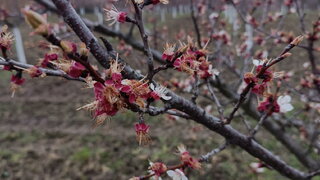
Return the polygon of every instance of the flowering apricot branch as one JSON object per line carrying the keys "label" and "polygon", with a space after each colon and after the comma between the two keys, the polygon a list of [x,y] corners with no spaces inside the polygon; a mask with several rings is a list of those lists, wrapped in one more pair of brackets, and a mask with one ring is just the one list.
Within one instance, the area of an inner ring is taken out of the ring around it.
{"label": "flowering apricot branch", "polygon": [[[74,80],[78,81],[85,82],[83,78],[76,78],[72,77],[64,72],[60,70],[55,70],[43,68],[40,67],[39,70],[47,76],[57,76],[62,77],[68,80]],[[12,60],[11,59],[7,61],[2,57],[0,57],[0,65],[7,66],[13,66],[15,68],[22,70],[26,70],[30,69],[34,67],[34,65],[26,64],[22,63]]]}
{"label": "flowering apricot branch", "polygon": [[[97,23],[93,22],[88,19],[84,18],[82,18],[83,22],[85,23],[88,28],[92,29],[97,32],[101,33],[104,35],[112,37],[117,37],[123,40],[134,48],[143,52],[145,52],[143,43],[138,42],[131,38],[133,37],[129,36],[128,36],[119,31],[117,31],[113,30],[102,24]],[[58,11],[52,2],[47,0],[34,0],[38,3],[44,6],[49,10],[55,13],[59,14]],[[154,49],[151,49],[151,51],[155,60],[159,63],[162,63],[163,65],[163,61],[161,57],[161,53]]]}
{"label": "flowering apricot branch", "polygon": [[[98,73],[91,65],[88,61],[88,50],[85,44],[80,44],[79,52],[77,52],[77,45],[73,42],[62,40],[56,37],[54,33],[50,32],[49,25],[45,18],[39,14],[31,10],[24,10],[26,20],[29,24],[33,24],[32,27],[36,29],[35,32],[36,33],[43,36],[48,41],[53,45],[59,47],[64,52],[66,57],[71,60],[76,61],[74,62],[63,61],[55,64],[67,68],[70,74],[75,77],[79,77],[87,70],[94,80],[101,82],[105,82]],[[55,53],[51,53],[53,54],[48,55],[49,61],[58,59],[58,55]],[[46,67],[48,62],[42,62],[42,66]],[[64,66],[71,66],[68,68]],[[47,59],[43,60],[46,61]],[[36,30],[41,29],[42,30]],[[72,64],[73,65],[67,65]]]}
{"label": "flowering apricot branch", "polygon": [[[218,123],[218,119],[203,113],[203,110],[201,108],[197,107],[185,99],[178,96],[171,92],[168,93],[172,98],[170,101],[174,108],[181,110],[188,113],[192,119],[202,124],[224,136],[229,140],[231,144],[236,144],[243,148],[251,154],[257,156],[271,166],[280,172],[292,178],[297,179],[305,179],[306,175],[289,166],[282,161],[277,158],[271,153],[262,147],[254,141],[249,141],[246,137],[235,130],[229,126],[222,126]],[[65,12],[62,13],[67,15],[65,16],[76,16],[78,17],[72,17],[72,22],[66,22],[79,25],[77,21],[81,21],[77,15],[74,11],[69,11],[70,8],[72,8],[70,4],[64,0],[53,0],[57,6]],[[83,24],[80,23],[81,28],[73,27],[71,28],[76,28],[81,34],[85,32],[87,27]],[[139,77],[139,75],[132,73],[132,69],[127,66],[127,68],[123,70],[126,71],[131,70],[129,74],[124,73],[133,77]],[[61,8],[61,7],[69,6],[66,8]],[[91,36],[90,34],[85,34]]]}
{"label": "flowering apricot branch", "polygon": [[[299,151],[299,147],[298,144],[295,144],[294,141],[290,140],[289,141],[290,137],[286,135],[286,133],[280,130],[277,130],[277,126],[273,123],[269,121],[267,121],[263,124],[266,124],[266,128],[270,131],[274,133],[271,133],[282,142],[284,142],[284,144],[289,150],[293,151],[296,156],[305,164],[312,164],[305,156],[301,155],[300,155],[302,151],[301,148]],[[137,42],[132,39],[127,37],[123,34],[107,28],[106,26],[99,24],[94,23],[86,19],[84,19],[84,21],[88,27],[92,28],[94,30],[104,34],[108,36],[114,37],[116,36],[124,40],[135,48],[139,50],[143,51],[143,44]],[[221,84],[221,82],[220,81],[218,86],[216,86],[223,94],[228,96],[230,97],[231,92],[229,92],[226,87],[225,89],[225,84]],[[35,0],[40,3],[44,5],[51,10],[56,11],[56,8],[49,2],[45,0]],[[158,51],[152,50],[153,55],[155,59],[156,60],[161,63],[163,63],[160,53]],[[254,112],[251,107],[247,108],[249,106],[245,105],[244,108],[245,112],[249,112],[252,116],[252,112]],[[155,70],[155,71],[169,68],[168,64],[161,66]],[[237,99],[236,96],[231,96],[236,99]],[[235,70],[233,69],[231,68],[231,70]],[[304,163],[307,162],[309,163]]]}
{"label": "flowering apricot branch", "polygon": [[[229,125],[224,125],[220,122],[223,117],[223,112],[219,112],[221,117],[220,118],[210,115],[202,108],[196,105],[190,101],[160,86],[154,82],[146,82],[143,76],[124,63],[123,59],[117,57],[115,52],[106,50],[102,48],[84,22],[77,14],[69,2],[65,0],[53,0],[66,21],[86,45],[94,56],[107,71],[106,78],[97,73],[94,68],[90,68],[90,64],[86,65],[87,61],[76,54],[73,46],[64,48],[58,40],[52,36],[46,36],[47,40],[58,46],[62,47],[66,53],[67,57],[81,63],[85,68],[76,65],[72,68],[89,71],[89,75],[95,79],[94,87],[95,101],[86,107],[95,111],[96,118],[103,114],[112,115],[117,112],[120,108],[125,107],[131,110],[141,113],[146,113],[158,110],[153,114],[170,113],[174,113],[173,109],[177,109],[180,114],[201,124],[225,137],[230,144],[238,145],[252,155],[260,159],[282,174],[293,179],[306,179],[311,175],[292,168],[269,151],[264,148],[255,141],[234,129]],[[203,79],[211,82],[226,96],[230,97],[234,100],[238,98],[219,80],[211,80],[213,73],[211,64],[207,61],[207,52],[202,49],[196,48],[190,40],[183,50],[181,55],[172,62],[172,53],[163,53],[165,56],[166,66],[161,66],[158,71],[173,68],[177,70],[186,72],[194,76],[200,72]],[[287,53],[292,47],[288,47],[287,52],[270,61],[264,63],[259,67],[256,68],[256,74],[247,74],[245,81],[249,87],[243,95],[244,101],[250,90],[259,94],[264,91],[266,83],[272,78],[273,74],[269,68],[273,65],[281,61],[289,55]],[[299,151],[300,147],[294,146],[297,144],[290,141],[288,135],[282,131],[280,126],[266,119],[261,122],[279,139],[305,164],[309,167],[316,163],[305,156],[303,151]],[[260,110],[268,114],[268,108],[273,107],[276,97],[271,101],[269,97],[259,104]],[[158,109],[151,107],[149,101],[145,107],[144,101],[161,99],[166,107]],[[150,127],[141,123],[135,128],[139,137],[148,133]],[[159,166],[152,167],[153,175],[160,175],[164,173],[162,164],[155,164]],[[140,6],[159,3],[160,1],[150,0],[148,1],[134,1]],[[57,59],[49,54],[44,57],[44,62],[50,61],[47,65],[54,64]],[[46,26],[36,26],[37,32],[46,33]],[[184,162],[184,166],[199,165],[194,159],[190,162]],[[247,108],[246,111],[251,113],[253,117],[257,116],[257,112],[251,108]],[[125,15],[117,13],[117,21],[123,21]],[[174,175],[181,174],[181,170],[171,169],[176,171],[168,174]],[[188,153],[182,153],[186,158],[183,160],[190,159]],[[277,110],[272,108],[272,112],[282,111],[280,106]],[[232,117],[244,102],[241,102],[233,114]],[[148,56],[153,52],[149,47]],[[218,107],[219,102],[213,97]],[[259,85],[258,79],[264,81]],[[21,77],[21,71],[16,75]],[[212,90],[211,95],[215,96]],[[47,23],[42,23],[42,25],[47,25]],[[245,103],[244,107],[249,107]]]}
{"label": "flowering apricot branch", "polygon": [[[256,85],[257,79],[254,78],[263,79],[265,83],[266,82],[270,81],[271,76],[270,75],[271,72],[268,71],[269,68],[277,63],[281,62],[284,59],[290,56],[292,54],[288,53],[291,49],[297,45],[303,40],[303,36],[298,36],[288,45],[283,50],[278,57],[267,62],[264,62],[263,65],[258,66],[256,75],[251,74],[253,73],[247,73],[244,78],[244,79],[247,84],[247,85],[243,90],[240,95],[240,97],[237,103],[234,107],[228,118],[225,122],[225,124],[229,124],[232,120],[233,119],[235,114],[241,105],[246,99],[246,96],[250,91]],[[263,84],[262,87],[264,86]]]}

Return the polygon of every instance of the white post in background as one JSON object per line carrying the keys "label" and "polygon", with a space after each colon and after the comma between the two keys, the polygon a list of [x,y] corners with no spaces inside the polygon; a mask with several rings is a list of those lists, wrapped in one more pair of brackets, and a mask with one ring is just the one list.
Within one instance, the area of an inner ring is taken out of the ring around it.
{"label": "white post in background", "polygon": [[185,14],[190,14],[191,11],[189,6],[188,5],[184,5],[184,8]]}
{"label": "white post in background", "polygon": [[178,8],[174,7],[172,9],[172,17],[175,19],[177,16],[177,9]]}
{"label": "white post in background", "polygon": [[100,11],[98,7],[94,7],[94,13],[97,17],[98,19],[98,23],[101,24],[103,23],[103,15]]}
{"label": "white post in background", "polygon": [[179,15],[183,15],[184,14],[183,11],[183,7],[184,6],[180,5],[178,7],[179,13],[178,11]]}
{"label": "white post in background", "polygon": [[114,28],[115,30],[116,31],[120,31],[120,23],[118,22],[116,23],[115,24]]}
{"label": "white post in background", "polygon": [[166,16],[165,9],[161,9],[160,11],[161,15],[161,22],[165,22]]}
{"label": "white post in background", "polygon": [[233,27],[233,35],[237,35],[238,30],[240,27],[238,23],[238,14],[236,9],[231,5],[227,5],[224,14],[226,16],[227,20]]}
{"label": "white post in background", "polygon": [[13,27],[13,31],[15,39],[15,44],[18,57],[18,60],[22,63],[27,63],[26,60],[23,44],[22,37],[21,38],[21,33],[18,27]]}
{"label": "white post in background", "polygon": [[80,10],[80,15],[82,15],[82,17],[85,13],[85,8],[81,7]]}

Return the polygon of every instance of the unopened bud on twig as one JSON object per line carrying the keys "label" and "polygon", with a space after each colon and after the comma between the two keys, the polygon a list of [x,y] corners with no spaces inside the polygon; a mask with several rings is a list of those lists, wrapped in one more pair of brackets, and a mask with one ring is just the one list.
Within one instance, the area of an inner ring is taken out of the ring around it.
{"label": "unopened bud on twig", "polygon": [[62,40],[60,43],[61,46],[64,51],[68,54],[76,53],[77,52],[77,48],[76,44],[69,41]]}
{"label": "unopened bud on twig", "polygon": [[292,54],[288,52],[286,53],[282,55],[281,54],[281,58],[283,58],[283,59],[288,57],[292,55]]}
{"label": "unopened bud on twig", "polygon": [[89,53],[89,51],[87,47],[86,48],[86,44],[82,43],[80,43],[80,45],[79,54],[84,57],[88,57]]}
{"label": "unopened bud on twig", "polygon": [[34,29],[34,32],[32,34],[46,35],[50,34],[50,30],[49,25],[47,22],[47,16],[45,15],[41,15],[34,11],[30,10],[28,10],[24,9],[23,12],[24,13],[26,22]]}
{"label": "unopened bud on twig", "polygon": [[300,45],[301,40],[302,41],[304,37],[305,36],[301,35],[297,37],[289,44],[291,44],[297,46],[299,43]]}

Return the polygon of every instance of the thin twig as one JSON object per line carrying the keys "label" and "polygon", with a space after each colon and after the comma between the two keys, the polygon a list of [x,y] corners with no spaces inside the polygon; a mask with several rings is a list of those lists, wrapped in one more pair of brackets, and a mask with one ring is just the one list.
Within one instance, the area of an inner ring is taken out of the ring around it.
{"label": "thin twig", "polygon": [[191,14],[192,21],[194,25],[195,30],[197,38],[197,41],[199,48],[202,48],[201,37],[201,35],[197,20],[196,16],[195,15],[194,4],[193,0],[190,0],[190,4]]}
{"label": "thin twig", "polygon": [[202,156],[201,157],[199,160],[199,162],[206,162],[210,159],[209,158],[217,154],[222,151],[229,145],[228,141],[226,141],[226,142],[217,148],[214,149],[208,153]]}
{"label": "thin twig", "polygon": [[250,133],[249,137],[250,139],[254,138],[255,135],[258,131],[264,122],[267,118],[268,117],[268,113],[265,113],[260,119],[258,123]]}
{"label": "thin twig", "polygon": [[136,19],[136,25],[137,25],[144,45],[144,50],[148,57],[148,72],[147,79],[151,82],[154,75],[154,72],[153,55],[151,51],[151,49],[149,45],[148,39],[148,35],[146,34],[144,25],[142,17],[142,9],[140,9],[139,5],[133,0],[132,1],[132,3],[134,7],[136,15],[135,17]]}
{"label": "thin twig", "polygon": [[220,116],[220,120],[223,121],[224,121],[224,110],[219,100],[215,94],[213,89],[212,89],[211,85],[209,81],[207,81],[207,86],[212,98],[214,101],[216,105]]}

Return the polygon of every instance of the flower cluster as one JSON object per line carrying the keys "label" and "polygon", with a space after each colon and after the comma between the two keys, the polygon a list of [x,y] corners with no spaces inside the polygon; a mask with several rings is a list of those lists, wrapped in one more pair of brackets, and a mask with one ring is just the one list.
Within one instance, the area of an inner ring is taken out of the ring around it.
{"label": "flower cluster", "polygon": [[[149,163],[150,165],[148,169],[149,169],[149,173],[152,178],[150,179],[161,180],[162,180],[161,175],[165,174],[165,173],[171,178],[174,180],[188,180],[188,179],[184,173],[182,169],[176,168],[171,168],[167,167],[164,163],[160,162],[154,162],[156,163],[150,162]],[[129,180],[138,180],[141,178],[137,177],[134,177]]]}
{"label": "flower cluster", "polygon": [[280,111],[280,107],[275,98],[273,95],[271,95],[267,96],[264,100],[264,101],[261,102],[258,107],[258,111],[262,112],[266,112],[268,116],[269,115],[270,115],[274,113],[274,112],[277,113]]}
{"label": "flower cluster", "polygon": [[206,56],[207,52],[205,48],[201,49],[196,48],[194,44],[193,43],[191,38],[188,38],[188,44],[183,46],[175,52],[175,47],[176,46],[167,44],[165,49],[162,55],[162,59],[168,63],[171,63],[176,70],[185,72],[191,75],[197,75],[201,78],[206,79],[208,78],[219,74],[217,70],[213,69],[212,64],[208,61]]}
{"label": "flower cluster", "polygon": [[294,39],[294,35],[293,32],[286,32],[280,31],[281,32],[277,32],[276,36],[277,34],[278,38],[274,40],[274,43],[278,44],[283,43],[289,43]]}
{"label": "flower cluster", "polygon": [[181,160],[183,164],[191,168],[196,169],[200,169],[201,167],[201,165],[199,161],[191,156],[190,154],[186,149],[184,145],[180,145],[179,147],[178,145],[178,152],[179,150]]}
{"label": "flower cluster", "polygon": [[136,138],[139,143],[139,145],[145,144],[143,145],[150,144],[148,143],[152,140],[151,139],[148,133],[150,128],[150,126],[145,124],[146,123],[137,123],[136,125],[135,123]]}
{"label": "flower cluster", "polygon": [[164,163],[158,162],[152,163],[154,162],[150,162],[149,171],[150,174],[155,174],[153,175],[157,178],[156,179],[160,180],[159,179],[161,175],[162,174],[166,172],[168,168],[167,167]]}
{"label": "flower cluster", "polygon": [[[111,61],[110,68],[105,71],[105,82],[92,82],[92,80],[87,82],[89,85],[93,84],[92,88],[94,88],[95,97],[95,101],[89,104],[82,107],[83,108],[94,111],[94,118],[104,118],[108,116],[113,116],[120,110],[124,108],[129,104],[135,104],[141,108],[145,108],[147,99],[157,100],[161,98],[165,100],[169,100],[172,98],[166,95],[167,91],[166,89],[160,86],[156,87],[153,84],[149,85],[144,79],[140,80],[124,79],[121,73],[123,66],[116,61]],[[147,125],[139,124],[135,126],[139,139],[140,144],[146,136],[148,132],[149,127]],[[75,66],[70,66],[69,75],[73,68],[78,71],[82,70],[81,66],[75,64]],[[143,137],[140,135],[144,135]]]}
{"label": "flower cluster", "polygon": [[148,169],[148,175],[144,177],[134,177],[129,180],[137,180],[151,177],[151,179],[162,180],[161,176],[165,174],[165,173],[174,180],[188,180],[184,172],[184,169],[188,167],[194,169],[198,169],[202,168],[200,163],[197,159],[193,158],[183,145],[178,146],[178,148],[180,156],[181,164],[170,167],[165,164],[161,162],[157,162],[153,163],[154,162],[149,162],[150,165]]}
{"label": "flower cluster", "polygon": [[255,74],[252,72],[248,72],[244,74],[244,82],[247,84],[251,84],[252,86],[252,92],[257,94],[260,95],[264,95],[266,88],[267,90],[268,82],[269,84],[272,80],[272,79],[281,77],[285,74],[282,72],[272,72],[271,70],[267,69],[265,69],[265,63],[266,65],[268,60],[259,61],[261,60],[254,59],[253,62],[253,63],[256,67]]}
{"label": "flower cluster", "polygon": [[0,31],[0,49],[3,50],[9,50],[11,48],[14,38],[12,34],[13,33],[8,32],[8,27],[9,26],[6,25],[2,26],[2,27]]}
{"label": "flower cluster", "polygon": [[291,98],[289,95],[281,96],[277,97],[273,95],[269,95],[259,104],[258,109],[259,111],[268,113],[266,114],[268,115],[272,115],[270,114],[281,112],[281,113],[285,113],[290,111],[293,110],[293,106],[291,104]]}
{"label": "flower cluster", "polygon": [[312,41],[316,41],[320,39],[320,19],[319,19],[313,23],[313,31],[314,32],[310,33],[311,32],[307,33],[307,39],[311,40]]}
{"label": "flower cluster", "polygon": [[219,31],[218,33],[214,33],[212,34],[212,38],[215,40],[221,41],[222,43],[227,45],[231,45],[231,37],[229,33],[223,30]]}
{"label": "flower cluster", "polygon": [[[63,40],[59,42],[62,49],[62,53],[58,46],[51,46],[49,52],[45,54],[44,58],[40,59],[39,63],[38,65],[44,68],[58,68],[62,70],[72,77],[74,78],[85,77],[87,76],[88,72],[85,66],[79,62],[69,58],[69,56],[76,56],[80,58],[80,59],[84,61],[87,59],[88,55],[88,50],[85,45],[86,44],[80,43],[79,47],[78,49],[77,44],[76,44],[72,42],[64,40]],[[59,54],[63,54],[62,55],[59,59]]]}

